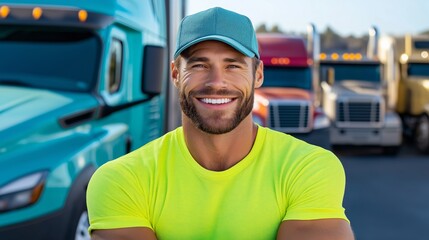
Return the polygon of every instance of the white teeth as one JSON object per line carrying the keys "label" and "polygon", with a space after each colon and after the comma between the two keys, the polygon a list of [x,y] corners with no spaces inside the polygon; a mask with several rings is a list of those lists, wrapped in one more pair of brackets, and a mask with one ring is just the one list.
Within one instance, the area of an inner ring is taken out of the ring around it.
{"label": "white teeth", "polygon": [[231,102],[232,100],[228,98],[216,99],[204,98],[200,100],[202,101],[202,102],[210,104],[223,104]]}

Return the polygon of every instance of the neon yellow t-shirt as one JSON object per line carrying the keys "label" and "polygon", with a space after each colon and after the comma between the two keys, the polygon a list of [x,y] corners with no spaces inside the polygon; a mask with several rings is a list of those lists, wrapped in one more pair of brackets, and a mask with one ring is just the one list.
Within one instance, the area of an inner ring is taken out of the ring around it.
{"label": "neon yellow t-shirt", "polygon": [[159,239],[275,239],[282,220],[336,218],[347,219],[342,206],[345,184],[345,176],[343,168],[337,157],[330,152],[296,139],[288,135],[259,126],[257,136],[251,152],[241,161],[229,169],[220,172],[210,171],[200,166],[192,157],[186,146],[181,127],[146,145],[116,160],[106,163],[97,170],[89,183],[87,200],[90,223],[90,230],[140,226],[152,228]]}

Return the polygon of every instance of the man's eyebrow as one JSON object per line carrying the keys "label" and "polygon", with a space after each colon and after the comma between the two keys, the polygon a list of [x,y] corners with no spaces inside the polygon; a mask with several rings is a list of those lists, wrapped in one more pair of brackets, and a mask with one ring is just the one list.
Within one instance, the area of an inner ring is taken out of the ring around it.
{"label": "man's eyebrow", "polygon": [[247,64],[244,58],[240,57],[236,57],[238,58],[225,58],[224,61],[226,62],[235,63],[237,62],[244,65],[248,65]]}
{"label": "man's eyebrow", "polygon": [[[235,57],[233,58],[224,58],[223,62],[234,63],[239,63],[245,65],[247,64],[244,58],[240,57]],[[197,62],[209,62],[209,58],[205,57],[191,57],[187,59],[187,64],[191,64]]]}
{"label": "man's eyebrow", "polygon": [[187,64],[191,64],[195,62],[207,62],[210,60],[206,57],[191,57],[187,59]]}

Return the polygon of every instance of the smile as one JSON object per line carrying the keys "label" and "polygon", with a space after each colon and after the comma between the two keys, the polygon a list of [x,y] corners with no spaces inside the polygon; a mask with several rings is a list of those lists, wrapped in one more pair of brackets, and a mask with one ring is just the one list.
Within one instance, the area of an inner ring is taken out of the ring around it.
{"label": "smile", "polygon": [[201,101],[208,104],[216,104],[214,105],[220,104],[224,104],[229,103],[233,100],[230,98],[219,98],[215,99],[209,98],[203,98],[199,100]]}

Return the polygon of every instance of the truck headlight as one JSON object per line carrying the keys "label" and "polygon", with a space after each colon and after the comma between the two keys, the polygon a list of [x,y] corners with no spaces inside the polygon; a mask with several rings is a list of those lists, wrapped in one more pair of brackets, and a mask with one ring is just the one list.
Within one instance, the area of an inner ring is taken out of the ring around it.
{"label": "truck headlight", "polygon": [[44,187],[47,174],[44,170],[43,172],[38,172],[27,175],[13,181],[1,187],[0,188],[0,212],[3,212],[18,208],[24,207],[32,204],[36,202],[39,198]]}

